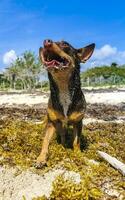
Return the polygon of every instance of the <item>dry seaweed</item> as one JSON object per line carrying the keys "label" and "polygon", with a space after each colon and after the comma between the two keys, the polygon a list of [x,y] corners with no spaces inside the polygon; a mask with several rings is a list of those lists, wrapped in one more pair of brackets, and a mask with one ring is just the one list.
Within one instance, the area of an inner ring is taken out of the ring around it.
{"label": "dry seaweed", "polygon": [[[49,152],[49,157],[46,168],[38,172],[43,173],[56,165],[62,166],[69,170],[72,170],[80,173],[81,179],[81,184],[76,184],[70,181],[71,180],[66,180],[62,177],[58,177],[53,184],[53,190],[50,199],[60,200],[77,199],[118,199],[118,196],[110,196],[106,194],[107,186],[107,182],[110,186],[110,188],[117,190],[122,197],[125,198],[125,180],[123,176],[97,155],[97,150],[104,151],[117,158],[125,163],[125,125],[112,123],[102,124],[97,123],[95,124],[90,124],[84,127],[84,137],[88,140],[86,145],[82,135],[82,146],[87,147],[81,151],[74,151],[70,148],[63,148],[62,145],[58,144],[56,136],[53,140],[50,145]],[[24,169],[32,166],[40,151],[41,147],[42,140],[44,136],[44,130],[42,124],[36,124],[29,122],[18,120],[14,120],[10,118],[5,120],[6,121],[1,121],[0,128],[0,155],[2,158],[0,161],[0,165],[11,165],[9,166],[18,165]],[[47,197],[39,197],[32,200],[45,200]],[[70,137],[70,133],[67,138],[68,144]],[[97,161],[95,162],[89,162],[91,161]],[[35,169],[34,171],[38,173]]]}

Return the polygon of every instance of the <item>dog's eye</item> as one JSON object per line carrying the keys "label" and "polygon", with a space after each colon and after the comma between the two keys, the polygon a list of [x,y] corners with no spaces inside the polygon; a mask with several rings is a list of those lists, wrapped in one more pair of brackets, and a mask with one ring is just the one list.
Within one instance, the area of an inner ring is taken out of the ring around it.
{"label": "dog's eye", "polygon": [[63,43],[63,46],[67,47],[69,46],[65,43]]}
{"label": "dog's eye", "polygon": [[63,47],[69,47],[68,43],[67,43],[63,41],[61,43],[62,48]]}

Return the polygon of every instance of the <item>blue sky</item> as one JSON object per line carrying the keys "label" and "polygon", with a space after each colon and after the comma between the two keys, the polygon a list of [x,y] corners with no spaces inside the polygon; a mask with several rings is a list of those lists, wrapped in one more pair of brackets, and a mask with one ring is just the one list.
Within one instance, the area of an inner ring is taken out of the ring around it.
{"label": "blue sky", "polygon": [[45,38],[49,38],[55,40],[65,40],[72,44],[74,47],[79,48],[89,44],[89,43],[94,42],[96,43],[96,50],[93,56],[89,62],[84,67],[93,66],[99,64],[108,64],[115,61],[121,64],[125,63],[125,16],[124,12],[125,8],[125,0],[107,0],[103,1],[97,0],[90,1],[78,0],[57,0],[0,0],[0,71],[5,67],[9,65],[9,63],[26,50],[32,50],[37,54],[40,46]]}

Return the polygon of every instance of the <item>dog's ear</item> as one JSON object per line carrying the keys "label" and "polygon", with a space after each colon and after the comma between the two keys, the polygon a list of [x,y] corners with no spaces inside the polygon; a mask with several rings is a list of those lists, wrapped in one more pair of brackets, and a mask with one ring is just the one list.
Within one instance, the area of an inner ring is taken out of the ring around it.
{"label": "dog's ear", "polygon": [[80,62],[85,63],[91,56],[94,50],[95,46],[95,44],[93,43],[83,48],[77,49],[77,54],[80,60]]}

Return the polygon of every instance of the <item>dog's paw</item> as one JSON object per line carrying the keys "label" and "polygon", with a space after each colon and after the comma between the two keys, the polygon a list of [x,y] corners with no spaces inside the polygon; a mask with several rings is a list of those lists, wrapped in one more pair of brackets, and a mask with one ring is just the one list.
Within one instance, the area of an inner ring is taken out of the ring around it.
{"label": "dog's paw", "polygon": [[35,162],[33,166],[37,169],[42,169],[42,168],[47,166],[47,163],[45,162],[36,162],[36,164]]}

